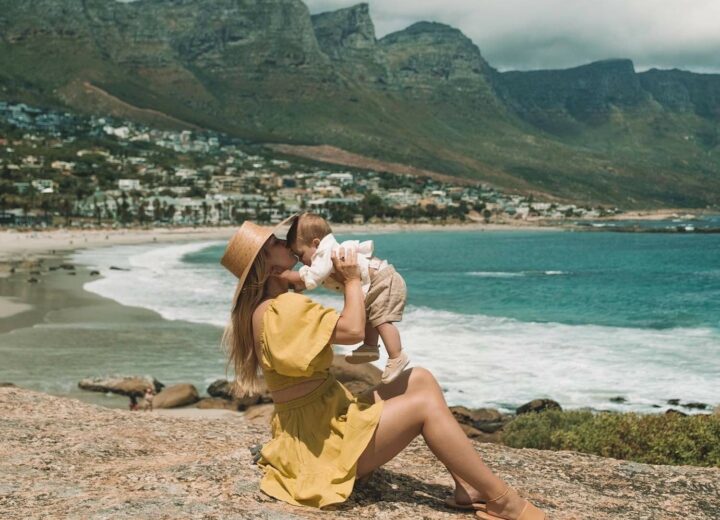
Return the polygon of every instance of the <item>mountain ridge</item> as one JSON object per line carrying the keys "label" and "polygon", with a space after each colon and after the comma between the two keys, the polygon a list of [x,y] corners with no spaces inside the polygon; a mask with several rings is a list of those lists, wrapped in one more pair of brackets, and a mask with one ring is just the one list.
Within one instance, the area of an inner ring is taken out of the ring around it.
{"label": "mountain ridge", "polygon": [[628,59],[601,60],[569,69],[499,72],[486,61],[477,45],[456,28],[435,22],[420,22],[377,39],[368,4],[312,15],[300,0],[277,0],[259,3],[248,0],[157,0],[125,4],[109,0],[30,0],[23,2],[0,1],[0,98],[67,107],[84,112],[101,111],[102,103],[81,87],[85,81],[136,108],[157,111],[184,122],[253,140],[313,146],[328,145],[373,158],[490,183],[504,189],[533,192],[578,202],[615,204],[625,207],[701,207],[720,203],[720,76],[658,69],[637,73]]}

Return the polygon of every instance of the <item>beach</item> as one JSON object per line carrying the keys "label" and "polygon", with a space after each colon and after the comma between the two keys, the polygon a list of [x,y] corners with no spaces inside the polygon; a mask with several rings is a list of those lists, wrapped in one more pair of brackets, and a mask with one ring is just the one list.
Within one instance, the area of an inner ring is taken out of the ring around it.
{"label": "beach", "polygon": [[[657,413],[679,406],[688,413],[703,413],[692,403],[705,403],[708,411],[717,403],[710,389],[718,363],[717,310],[712,302],[718,275],[711,253],[718,243],[713,235],[578,233],[551,227],[377,225],[373,226],[335,226],[338,236],[375,238],[376,248],[397,266],[409,284],[411,295],[400,330],[414,365],[430,368],[442,382],[449,404],[496,408],[506,413],[535,398],[552,398],[569,408]],[[79,379],[119,374],[146,374],[167,383],[192,383],[201,392],[216,379],[227,378],[226,357],[220,346],[233,280],[218,264],[226,240],[235,228],[194,229],[68,230],[0,234],[4,260],[0,261],[0,344],[5,361],[0,379],[57,395],[67,395],[111,407],[127,407],[125,398],[78,390]],[[341,308],[342,299],[324,290],[312,296],[325,305]],[[535,370],[517,370],[529,362]],[[440,354],[438,346],[452,345]]]}
{"label": "beach", "polygon": [[[16,331],[23,336],[21,344],[32,347],[46,345],[50,336],[61,345],[64,333],[66,348],[79,349],[68,327],[76,327],[75,334],[82,336],[87,328],[95,327],[112,328],[102,336],[104,343],[117,338],[116,350],[122,347],[126,356],[142,358],[148,339],[155,334],[154,329],[163,329],[162,343],[166,345],[184,345],[181,356],[204,356],[191,341],[195,340],[206,347],[213,346],[217,358],[218,376],[224,376],[223,353],[218,349],[221,329],[212,326],[164,319],[159,313],[142,307],[122,305],[111,298],[103,297],[83,289],[84,284],[99,278],[99,274],[86,266],[72,262],[73,257],[78,251],[107,250],[120,246],[188,244],[226,241],[237,227],[199,227],[192,228],[114,229],[68,229],[21,231],[9,230],[0,232],[0,335]],[[509,226],[498,224],[473,224],[440,226],[428,225],[375,224],[366,226],[336,225],[337,233],[383,233],[425,231],[473,230],[478,231],[549,229],[539,226]],[[118,360],[118,350],[103,351],[104,345],[98,345],[94,351],[78,357],[89,360],[84,372],[78,367],[78,379],[112,372],[112,359]],[[49,391],[112,407],[125,407],[128,399],[81,391],[66,384],[60,392],[48,386]],[[128,349],[127,330],[138,330],[136,346]],[[32,370],[33,357],[18,346],[13,351],[19,356],[27,356],[28,370]],[[92,359],[97,360],[97,367],[90,364]],[[53,351],[48,351],[47,355],[60,355]],[[58,333],[47,328],[58,327]],[[176,379],[182,374],[171,374]],[[38,375],[38,381],[45,377]]]}

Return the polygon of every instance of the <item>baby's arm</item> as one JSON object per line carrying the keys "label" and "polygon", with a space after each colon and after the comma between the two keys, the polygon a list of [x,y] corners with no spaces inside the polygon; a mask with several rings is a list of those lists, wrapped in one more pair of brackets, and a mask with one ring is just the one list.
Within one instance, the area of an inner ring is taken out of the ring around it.
{"label": "baby's arm", "polygon": [[293,287],[296,292],[307,289],[304,282],[298,271],[288,270],[280,274],[280,278],[286,281]]}
{"label": "baby's arm", "polygon": [[305,286],[308,290],[313,290],[325,280],[329,276],[333,269],[330,250],[319,251],[314,258],[312,264],[308,266],[302,266],[298,272]]}

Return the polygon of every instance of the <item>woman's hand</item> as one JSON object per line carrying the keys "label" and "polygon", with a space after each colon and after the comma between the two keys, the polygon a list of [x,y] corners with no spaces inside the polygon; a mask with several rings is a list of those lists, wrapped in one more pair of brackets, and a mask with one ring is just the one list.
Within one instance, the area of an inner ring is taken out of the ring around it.
{"label": "woman's hand", "polygon": [[360,270],[357,261],[357,251],[352,248],[346,249],[340,246],[337,250],[333,251],[331,257],[335,273],[335,278],[341,283],[346,284],[351,281],[361,279]]}

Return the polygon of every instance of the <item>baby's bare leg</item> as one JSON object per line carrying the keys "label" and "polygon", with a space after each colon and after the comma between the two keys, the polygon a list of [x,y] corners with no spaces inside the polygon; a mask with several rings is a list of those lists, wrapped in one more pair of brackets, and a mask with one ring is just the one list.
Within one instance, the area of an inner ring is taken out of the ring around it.
{"label": "baby's bare leg", "polygon": [[378,341],[379,335],[377,329],[368,322],[366,322],[364,343],[365,345],[374,346],[378,346]]}
{"label": "baby's bare leg", "polygon": [[377,332],[383,340],[383,343],[388,355],[392,359],[397,358],[400,354],[402,350],[401,340],[399,332],[396,326],[392,322],[389,322],[378,325]]}

